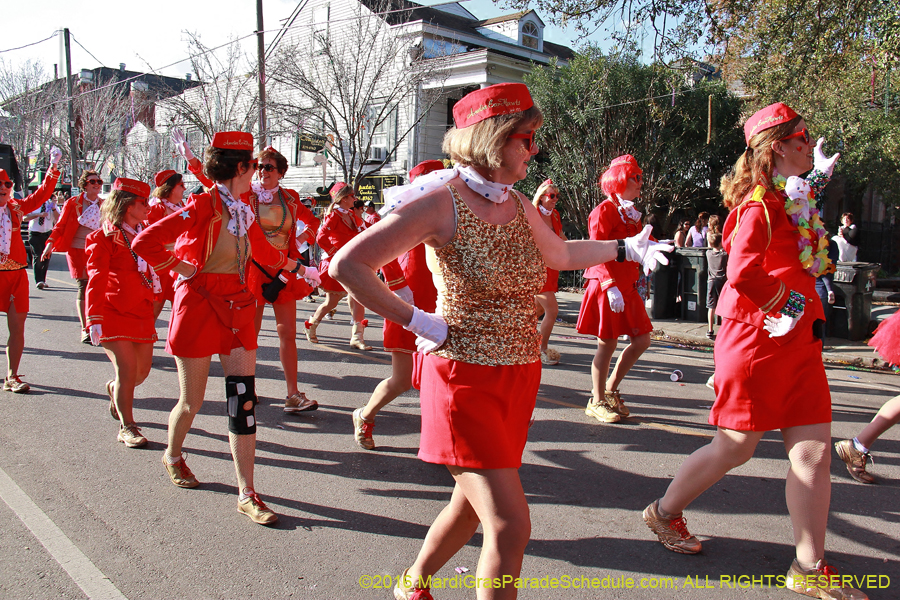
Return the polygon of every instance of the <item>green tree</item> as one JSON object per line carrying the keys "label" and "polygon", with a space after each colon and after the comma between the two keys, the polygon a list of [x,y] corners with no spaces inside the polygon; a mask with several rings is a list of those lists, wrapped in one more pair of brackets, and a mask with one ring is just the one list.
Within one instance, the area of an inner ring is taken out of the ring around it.
{"label": "green tree", "polygon": [[[560,188],[562,199],[559,210],[584,233],[589,213],[604,198],[596,181],[614,157],[627,153],[634,155],[643,169],[644,185],[639,204],[642,210],[660,213],[666,229],[674,213],[714,208],[719,203],[718,180],[734,162],[742,147],[738,125],[741,102],[726,90],[721,82],[709,81],[687,84],[681,74],[657,65],[642,65],[635,55],[605,55],[597,48],[590,47],[564,67],[536,67],[525,79],[544,115],[544,125],[538,132],[538,142],[542,151],[528,178],[519,188],[533,191],[544,178],[551,177]],[[707,144],[709,98],[714,109],[711,143]]]}

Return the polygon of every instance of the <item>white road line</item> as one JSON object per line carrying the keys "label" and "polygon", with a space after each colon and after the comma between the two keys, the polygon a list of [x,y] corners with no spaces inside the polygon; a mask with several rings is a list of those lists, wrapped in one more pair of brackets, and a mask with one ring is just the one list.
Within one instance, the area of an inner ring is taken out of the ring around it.
{"label": "white road line", "polygon": [[128,600],[112,583],[73,543],[8,475],[0,468],[0,497],[5,502],[72,579],[91,600]]}

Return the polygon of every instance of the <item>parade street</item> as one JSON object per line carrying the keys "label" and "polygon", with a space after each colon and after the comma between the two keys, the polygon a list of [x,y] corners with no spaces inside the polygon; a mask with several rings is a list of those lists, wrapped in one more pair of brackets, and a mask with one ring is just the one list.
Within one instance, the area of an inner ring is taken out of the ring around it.
{"label": "parade street", "polygon": [[[163,350],[169,307],[160,316],[152,373],[135,392],[135,419],[150,443],[143,449],[129,449],[115,440],[119,425],[110,418],[105,384],[114,371],[102,349],[81,344],[74,288],[62,253],[52,258],[47,290],[32,289],[21,374],[32,386],[30,394],[3,394],[0,424],[0,560],[0,598],[216,599],[221,598],[392,598],[393,581],[414,559],[428,528],[450,496],[452,480],[446,468],[417,460],[420,421],[417,392],[406,393],[384,409],[373,432],[377,451],[364,451],[354,444],[351,414],[390,371],[390,355],[381,350],[381,319],[370,313],[372,352],[350,351],[348,306],[341,304],[334,320],[320,324],[318,346],[299,340],[301,390],[320,404],[318,412],[283,414],[284,385],[272,312],[267,309],[259,342],[256,390],[260,397],[255,489],[281,519],[274,528],[261,527],[237,512],[234,468],[228,445],[221,366],[214,360],[204,403],[184,444],[190,467],[202,484],[196,490],[173,487],[161,463],[169,413],[179,392],[174,359]],[[788,463],[779,433],[766,433],[752,460],[729,474],[684,511],[691,531],[703,541],[703,553],[691,556],[666,551],[643,523],[640,512],[662,493],[687,455],[708,442],[714,430],[706,421],[715,394],[704,385],[713,370],[712,352],[654,343],[621,385],[633,417],[613,426],[585,416],[595,340],[558,325],[550,343],[563,354],[559,366],[545,368],[520,473],[531,511],[532,530],[523,565],[521,599],[796,598],[777,586],[795,554],[783,489]],[[826,549],[830,561],[874,599],[900,599],[900,428],[888,431],[874,446],[876,486],[854,482],[832,449],[832,498]],[[900,376],[828,367],[836,440],[854,436],[886,400],[900,393]],[[482,540],[480,533],[441,570],[431,587],[436,600],[475,597],[474,578]],[[298,330],[317,304],[298,302]],[[683,372],[683,381],[670,381],[674,368]]]}

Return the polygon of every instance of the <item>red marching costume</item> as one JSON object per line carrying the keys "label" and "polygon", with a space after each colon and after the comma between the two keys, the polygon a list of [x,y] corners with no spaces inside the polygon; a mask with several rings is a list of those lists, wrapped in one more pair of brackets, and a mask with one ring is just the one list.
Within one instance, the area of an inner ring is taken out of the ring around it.
{"label": "red marching costume", "polygon": [[[154,197],[149,200],[149,210],[147,222],[150,226],[166,216],[182,211],[183,205],[179,204],[175,204],[165,199],[158,198]],[[170,270],[166,269],[158,273],[162,290],[155,300],[161,302],[167,301],[174,302],[174,287],[175,277]],[[165,170],[156,174],[155,179],[155,183],[157,187],[161,186],[172,176],[178,174],[174,171],[170,170]],[[166,247],[170,251],[174,250],[174,243]]]}
{"label": "red marching costume", "polygon": [[[74,279],[83,279],[86,275],[86,260],[85,249],[72,247],[77,232],[82,225],[79,220],[84,210],[90,203],[84,192],[77,196],[71,197],[65,202],[60,219],[53,229],[46,243],[56,252],[66,252],[70,276]],[[102,201],[98,198],[98,203]]]}
{"label": "red marching costume", "polygon": [[[547,278],[545,284],[539,293],[554,293],[558,292],[559,275],[559,271],[547,267]],[[561,217],[558,211],[554,208],[551,213],[550,217],[554,233],[559,237],[562,235],[563,227],[562,229]]]}

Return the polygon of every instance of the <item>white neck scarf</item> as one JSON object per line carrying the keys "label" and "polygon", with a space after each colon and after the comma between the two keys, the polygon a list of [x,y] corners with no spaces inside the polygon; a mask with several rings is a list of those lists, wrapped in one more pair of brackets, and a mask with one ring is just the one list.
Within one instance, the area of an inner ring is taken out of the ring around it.
{"label": "white neck scarf", "polygon": [[499,184],[485,178],[469,166],[457,166],[451,169],[442,169],[417,177],[413,183],[407,185],[391,187],[383,190],[385,205],[379,212],[380,216],[385,216],[398,207],[411,202],[438,188],[442,187],[457,176],[461,178],[472,191],[489,200],[498,204],[507,201],[512,186],[508,184]]}
{"label": "white neck scarf", "polygon": [[170,213],[178,212],[182,210],[183,206],[175,204],[166,199],[158,198],[154,198],[150,200],[149,204],[151,207],[156,205],[161,204],[167,208]]}
{"label": "white neck scarf", "polygon": [[237,237],[244,236],[255,219],[252,208],[239,200],[235,200],[226,187],[217,182],[217,187],[223,202],[228,210],[230,217],[227,227],[228,231]]}
{"label": "white neck scarf", "polygon": [[616,201],[621,219],[626,223],[630,221],[635,222],[640,222],[642,215],[643,214],[634,207],[634,202],[622,199],[620,196],[617,196]]}
{"label": "white neck scarf", "polygon": [[0,255],[5,260],[10,252],[12,235],[12,222],[11,220],[9,204],[8,203],[1,208],[0,209]]}
{"label": "white neck scarf", "polygon": [[[157,294],[161,292],[161,282],[156,272],[150,268],[145,259],[135,253],[134,254],[137,258],[137,267],[139,272],[144,274],[151,280],[153,293]],[[131,241],[142,231],[142,227],[139,223],[136,229],[124,222],[120,225],[124,231],[131,235]],[[128,245],[130,249],[130,241]]]}
{"label": "white neck scarf", "polygon": [[95,230],[99,228],[101,224],[100,209],[100,198],[98,197],[96,201],[91,201],[85,196],[83,196],[84,201],[89,202],[77,220],[81,225],[90,229]]}
{"label": "white neck scarf", "polygon": [[543,205],[539,204],[538,203],[538,208],[542,215],[543,215],[548,217],[552,215],[553,210],[551,209],[546,209]]}
{"label": "white neck scarf", "polygon": [[272,203],[278,190],[277,186],[273,189],[266,189],[263,187],[261,182],[255,181],[251,183],[251,188],[258,198],[260,202],[267,205]]}

